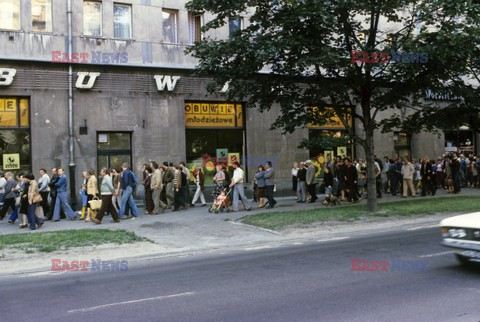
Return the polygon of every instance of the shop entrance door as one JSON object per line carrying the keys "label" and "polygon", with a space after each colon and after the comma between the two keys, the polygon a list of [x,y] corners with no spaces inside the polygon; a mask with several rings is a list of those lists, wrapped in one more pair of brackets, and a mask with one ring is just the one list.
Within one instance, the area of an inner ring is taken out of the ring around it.
{"label": "shop entrance door", "polygon": [[122,167],[120,166],[126,161],[131,167],[132,163],[131,142],[131,132],[97,132],[97,169],[99,173],[102,168]]}

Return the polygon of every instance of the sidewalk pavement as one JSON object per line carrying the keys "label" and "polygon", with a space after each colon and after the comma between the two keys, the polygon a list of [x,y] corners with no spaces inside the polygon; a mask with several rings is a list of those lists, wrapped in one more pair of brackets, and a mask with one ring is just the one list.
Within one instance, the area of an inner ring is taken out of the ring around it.
{"label": "sidewalk pavement", "polygon": [[[152,240],[155,244],[143,242],[132,247],[128,245],[102,245],[80,249],[76,248],[62,252],[62,256],[75,258],[79,254],[88,258],[107,258],[111,259],[153,256],[160,257],[181,255],[212,251],[227,251],[231,249],[253,249],[303,242],[333,239],[360,234],[367,234],[405,227],[436,225],[442,219],[453,214],[441,214],[430,216],[418,216],[411,218],[370,218],[353,223],[331,222],[315,224],[310,228],[294,229],[288,228],[278,232],[246,225],[236,221],[244,216],[271,211],[287,211],[303,209],[312,209],[321,207],[321,198],[314,204],[296,204],[294,197],[277,198],[278,203],[273,210],[261,209],[231,213],[208,213],[208,207],[194,207],[184,211],[174,212],[168,210],[162,215],[143,215],[133,220],[124,220],[120,223],[110,223],[110,219],[107,215],[100,226],[89,222],[63,220],[59,222],[46,222],[42,228],[32,232],[27,229],[19,229],[17,223],[14,225],[8,224],[6,220],[0,221],[0,235],[81,229],[125,229]],[[2,259],[0,249],[0,263],[11,260],[11,269],[4,270],[5,265],[0,265],[0,272],[15,271],[16,267],[23,268],[45,264],[44,254],[10,255]],[[464,189],[460,195],[480,195],[480,189]],[[379,202],[401,201],[400,197],[385,196]],[[452,196],[441,189],[434,198]],[[363,199],[361,203],[365,204],[367,200]]]}

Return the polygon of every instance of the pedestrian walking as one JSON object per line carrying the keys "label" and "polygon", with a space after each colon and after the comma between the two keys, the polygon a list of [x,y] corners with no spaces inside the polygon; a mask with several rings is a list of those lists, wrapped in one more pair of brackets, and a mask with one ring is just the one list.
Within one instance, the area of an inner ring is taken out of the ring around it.
{"label": "pedestrian walking", "polygon": [[[122,196],[119,214],[120,219],[130,219],[138,218],[139,214],[138,209],[134,201],[133,196],[133,192],[136,187],[138,183],[138,179],[136,175],[129,168],[128,163],[122,163],[122,178],[121,180]],[[132,214],[127,216],[126,211],[127,203]]]}
{"label": "pedestrian walking", "polygon": [[307,168],[306,170],[304,161],[299,163],[299,168],[297,172],[297,195],[298,197],[297,202],[300,203],[305,203],[306,201],[307,186],[306,185],[306,178]]}
{"label": "pedestrian walking", "polygon": [[173,182],[175,174],[175,168],[174,168],[172,163],[164,162],[163,163],[164,169],[164,173],[163,182],[165,191],[165,195],[167,203],[167,208],[172,208],[172,207],[174,203],[174,186]]}
{"label": "pedestrian walking", "polygon": [[47,173],[46,169],[43,168],[39,170],[40,177],[38,178],[39,191],[42,198],[42,202],[40,204],[43,210],[44,215],[48,217],[49,211],[50,213],[50,208],[48,200],[48,197],[50,193],[50,189],[49,185],[50,181],[50,178]]}
{"label": "pedestrian walking", "polygon": [[151,178],[151,188],[154,207],[152,214],[156,214],[163,213],[168,206],[161,200],[161,195],[162,191],[165,187],[163,181],[164,183],[164,177],[165,175],[164,168],[159,166],[156,162],[151,162],[154,170],[153,174]]}
{"label": "pedestrian walking", "polygon": [[173,183],[174,185],[174,207],[173,211],[185,210],[188,207],[186,201],[185,203],[184,194],[185,194],[183,190],[185,189],[186,185],[186,176],[184,172],[183,173],[182,168],[179,164],[175,168]]}
{"label": "pedestrian walking", "polygon": [[30,226],[30,230],[35,230],[43,225],[43,220],[37,217],[35,213],[38,206],[42,199],[41,195],[40,195],[38,187],[38,183],[35,179],[34,175],[30,173],[24,174],[24,179],[29,182],[29,187],[27,197],[28,195],[28,209],[27,214]]}
{"label": "pedestrian walking", "polygon": [[403,198],[407,198],[409,196],[408,195],[409,190],[413,198],[416,196],[416,192],[414,186],[414,182],[415,168],[413,164],[409,161],[407,157],[404,158],[404,163],[402,168],[403,184]]}
{"label": "pedestrian walking", "polygon": [[318,198],[316,194],[316,183],[317,185],[316,176],[316,169],[311,160],[307,160],[305,163],[307,167],[306,176],[306,182],[308,193],[310,194],[311,198],[309,202],[310,203],[314,203]]}
{"label": "pedestrian walking", "polygon": [[72,220],[75,220],[77,216],[69,204],[67,200],[67,187],[68,185],[66,176],[65,176],[63,168],[58,168],[57,173],[59,177],[55,184],[56,192],[57,192],[56,201],[54,209],[53,220],[57,222],[60,220],[60,211],[63,209],[68,218]]}
{"label": "pedestrian walking", "polygon": [[3,220],[6,215],[9,208],[11,208],[13,213],[15,210],[16,206],[15,195],[15,191],[16,183],[11,172],[6,172],[4,178],[5,176],[6,181],[5,190],[5,194],[4,203],[0,211],[0,220]]}
{"label": "pedestrian walking", "polygon": [[268,206],[265,208],[269,209],[273,208],[276,204],[278,202],[274,199],[275,177],[275,171],[273,167],[272,168],[272,163],[271,161],[267,161],[265,165],[265,169],[266,169],[264,177],[265,178],[265,182],[266,188],[265,186],[266,197],[268,200]]}
{"label": "pedestrian walking", "polygon": [[96,210],[92,209],[90,202],[92,200],[97,196],[99,192],[98,189],[98,181],[94,174],[94,170],[89,170],[87,173],[87,217],[84,222],[90,222],[93,217],[94,219],[96,214]]}
{"label": "pedestrian walking", "polygon": [[240,165],[236,160],[232,165],[234,172],[232,180],[230,186],[233,190],[233,211],[238,211],[239,196],[241,198],[244,205],[247,211],[251,211],[251,207],[250,203],[246,197],[244,191],[244,171],[240,167]]}
{"label": "pedestrian walking", "polygon": [[[50,188],[50,200],[51,198],[50,207],[50,211],[48,215],[48,220],[52,220],[54,213],[56,202],[56,201],[58,194],[56,185],[60,177],[56,168],[52,168],[51,171],[51,175],[52,175],[49,186]],[[59,219],[65,219],[66,217],[64,212],[62,208],[60,211],[60,215]]]}
{"label": "pedestrian walking", "polygon": [[222,191],[225,191],[225,185],[226,179],[225,174],[221,165],[216,165],[216,173],[214,177],[213,176],[213,180],[215,184],[212,195],[214,200],[215,201]]}
{"label": "pedestrian walking", "polygon": [[265,169],[263,165],[259,165],[257,173],[255,174],[255,178],[257,182],[257,187],[255,193],[256,193],[256,197],[258,201],[258,208],[262,208],[266,205],[268,200],[265,197],[265,189],[266,185],[265,178]]}
{"label": "pedestrian walking", "polygon": [[297,188],[298,182],[298,171],[299,169],[298,164],[297,162],[293,162],[291,171],[292,181],[292,191],[295,193],[297,201],[299,199],[298,194]]}
{"label": "pedestrian walking", "polygon": [[194,166],[193,170],[192,175],[195,181],[196,186],[196,190],[192,201],[191,206],[194,207],[197,200],[200,198],[202,205],[202,207],[207,205],[206,204],[205,198],[203,193],[204,187],[204,183],[205,179],[204,174],[201,168]]}
{"label": "pedestrian walking", "polygon": [[115,189],[113,185],[113,181],[106,168],[102,168],[100,172],[102,179],[100,187],[100,191],[102,203],[102,205],[98,213],[92,221],[96,224],[101,224],[102,220],[104,216],[107,211],[111,214],[113,219],[112,222],[116,223],[120,222],[117,211],[114,206],[112,200],[113,195],[115,191]]}
{"label": "pedestrian walking", "polygon": [[[153,169],[148,165],[147,164],[144,168],[144,178],[143,183],[144,187],[145,195],[146,214],[152,214],[154,210],[154,206],[153,193],[151,185],[153,174],[152,176]],[[158,195],[158,200],[160,200],[160,195]],[[157,166],[158,168],[158,163]]]}
{"label": "pedestrian walking", "polygon": [[356,186],[358,178],[358,174],[356,169],[352,164],[350,159],[346,158],[345,161],[345,168],[346,166],[345,176],[346,190],[348,194],[347,200],[350,202],[355,202],[355,203],[359,201],[357,193],[357,188]]}

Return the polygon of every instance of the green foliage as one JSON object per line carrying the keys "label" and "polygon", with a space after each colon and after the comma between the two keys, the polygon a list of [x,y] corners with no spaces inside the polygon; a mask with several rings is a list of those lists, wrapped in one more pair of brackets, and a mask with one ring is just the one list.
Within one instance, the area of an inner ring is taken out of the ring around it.
{"label": "green foliage", "polygon": [[[479,5],[471,1],[406,0],[364,1],[343,0],[339,1],[296,0],[191,0],[187,6],[189,10],[201,12],[208,11],[214,18],[204,26],[205,38],[186,51],[198,60],[196,74],[212,77],[213,81],[208,88],[210,92],[218,92],[228,81],[229,89],[226,94],[230,100],[245,101],[262,112],[274,108],[279,110],[278,117],[271,127],[282,129],[285,134],[311,123],[321,125],[327,122],[329,116],[321,113],[332,107],[355,141],[364,148],[372,181],[374,171],[372,157],[374,153],[373,136],[376,130],[388,131],[403,128],[418,132],[423,128],[432,129],[444,124],[455,126],[447,113],[440,124],[431,117],[439,107],[427,105],[423,99],[426,90],[444,90],[446,85],[458,84],[459,90],[467,91],[461,85],[462,77],[476,69],[467,66],[477,62],[480,56],[476,55],[479,42],[480,24]],[[428,63],[352,63],[352,55],[354,51],[370,54],[376,52],[428,53]],[[225,25],[232,16],[245,18],[245,28],[231,35],[229,39],[216,39],[215,29]],[[375,210],[374,181],[370,185],[369,210]],[[352,112],[356,129],[348,125],[347,117]],[[405,108],[410,107],[418,111],[411,117]],[[311,113],[311,107],[318,107],[320,113]]]}

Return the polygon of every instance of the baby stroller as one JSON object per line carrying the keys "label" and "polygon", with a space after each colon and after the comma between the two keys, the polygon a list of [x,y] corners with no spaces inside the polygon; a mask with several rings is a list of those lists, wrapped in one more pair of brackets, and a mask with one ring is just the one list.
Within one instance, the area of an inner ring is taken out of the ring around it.
{"label": "baby stroller", "polygon": [[[231,212],[230,205],[231,207],[231,202],[229,198],[230,193],[233,189],[229,189],[229,191],[224,195],[220,194],[217,198],[213,204],[211,208],[207,209],[209,213],[215,212],[213,213],[217,214],[220,212],[224,212],[224,211],[228,213]],[[225,193],[225,190],[223,190],[222,193]]]}

